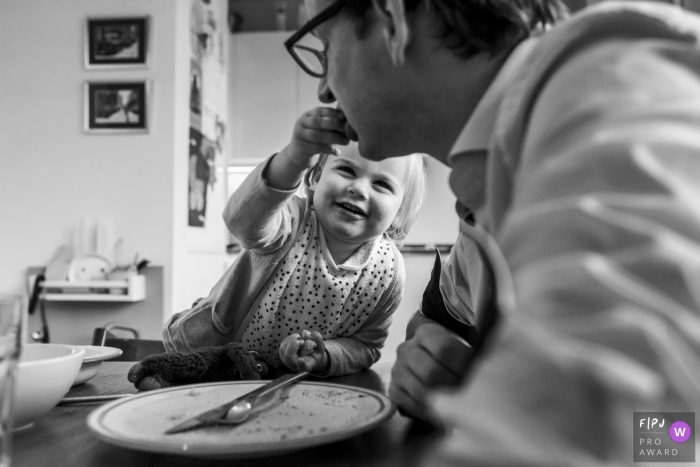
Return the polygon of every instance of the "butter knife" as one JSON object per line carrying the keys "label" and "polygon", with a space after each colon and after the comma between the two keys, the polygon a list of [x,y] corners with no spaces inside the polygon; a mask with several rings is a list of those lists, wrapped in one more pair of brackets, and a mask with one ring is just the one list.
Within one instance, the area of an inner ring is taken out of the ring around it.
{"label": "butter knife", "polygon": [[[164,434],[173,434],[200,427],[219,423],[226,424],[231,424],[242,423],[246,419],[257,399],[270,394],[282,388],[297,382],[307,377],[310,373],[304,371],[294,374],[285,375],[266,384],[239,397],[217,407],[206,411],[179,424],[167,430]],[[229,412],[235,406],[237,407],[232,411],[236,415],[235,420],[227,420],[226,417]]]}

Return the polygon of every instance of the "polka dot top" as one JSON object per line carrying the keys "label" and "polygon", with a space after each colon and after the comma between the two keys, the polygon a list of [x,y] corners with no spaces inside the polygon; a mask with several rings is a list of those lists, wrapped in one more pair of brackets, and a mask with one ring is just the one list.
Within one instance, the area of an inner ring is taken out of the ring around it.
{"label": "polka dot top", "polygon": [[341,265],[336,265],[327,247],[314,211],[312,211],[302,233],[276,268],[251,319],[240,340],[245,346],[279,362],[278,350],[281,342],[289,335],[307,330],[320,332],[325,340],[351,336],[362,327],[393,280],[395,259],[391,249],[390,241],[382,238],[364,244]]}

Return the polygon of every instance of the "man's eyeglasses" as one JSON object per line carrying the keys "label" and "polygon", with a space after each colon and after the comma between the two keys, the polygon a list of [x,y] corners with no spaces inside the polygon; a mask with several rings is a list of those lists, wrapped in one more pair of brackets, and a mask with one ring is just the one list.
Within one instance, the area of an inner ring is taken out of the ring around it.
{"label": "man's eyeglasses", "polygon": [[304,71],[310,75],[318,78],[325,77],[327,70],[326,58],[325,51],[310,33],[321,24],[339,13],[351,0],[338,0],[324,9],[306,23],[284,43],[287,50]]}

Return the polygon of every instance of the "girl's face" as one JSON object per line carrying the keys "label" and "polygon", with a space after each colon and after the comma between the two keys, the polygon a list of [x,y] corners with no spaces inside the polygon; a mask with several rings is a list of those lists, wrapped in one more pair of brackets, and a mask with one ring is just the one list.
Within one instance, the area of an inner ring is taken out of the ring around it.
{"label": "girl's face", "polygon": [[355,144],[351,144],[343,148],[340,156],[328,156],[314,191],[313,202],[319,221],[329,243],[336,242],[359,245],[379,237],[390,227],[401,205],[404,196],[407,165],[407,158],[393,158],[380,161],[370,161],[361,157]]}

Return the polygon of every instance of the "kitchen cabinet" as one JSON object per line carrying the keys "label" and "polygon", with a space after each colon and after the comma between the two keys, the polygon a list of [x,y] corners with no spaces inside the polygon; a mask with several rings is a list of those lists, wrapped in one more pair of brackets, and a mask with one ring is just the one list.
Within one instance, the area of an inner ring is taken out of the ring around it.
{"label": "kitchen cabinet", "polygon": [[284,47],[284,41],[293,33],[283,32],[264,32],[242,33],[230,35],[229,58],[229,120],[231,129],[230,138],[231,150],[230,165],[253,165],[284,147],[290,142],[295,122],[304,111],[320,105],[316,95],[319,80],[305,74],[296,64]]}
{"label": "kitchen cabinet", "polygon": [[[137,277],[133,275],[131,293],[136,293],[136,288],[142,286],[146,287],[138,293],[143,295],[143,299],[134,301],[127,299],[127,295],[119,295],[99,294],[98,300],[73,299],[65,293],[67,300],[53,299],[43,300],[49,330],[50,342],[74,345],[86,345],[91,343],[94,330],[105,326],[109,323],[121,323],[137,330],[141,338],[160,340],[165,307],[164,300],[164,266],[148,265]],[[42,329],[41,314],[38,309],[26,319],[26,342],[34,332]],[[27,271],[28,283],[33,284],[29,277],[45,273],[45,267],[30,267]],[[91,286],[107,285],[112,286],[116,284],[123,285],[125,281],[94,281]],[[48,285],[61,287],[66,284],[59,282],[48,282]],[[120,300],[114,298],[124,297]]]}

